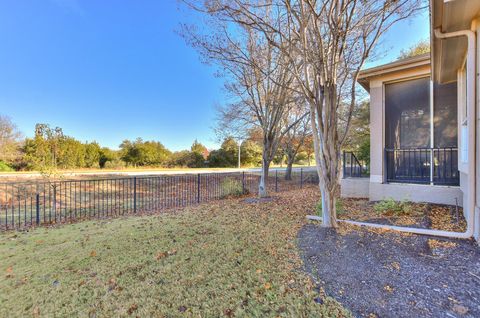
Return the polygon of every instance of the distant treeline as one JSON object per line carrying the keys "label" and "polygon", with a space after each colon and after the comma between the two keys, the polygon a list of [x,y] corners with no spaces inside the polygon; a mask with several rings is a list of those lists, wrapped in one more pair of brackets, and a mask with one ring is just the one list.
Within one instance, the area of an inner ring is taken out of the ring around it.
{"label": "distant treeline", "polygon": [[[21,138],[17,133],[14,137],[11,133],[9,138],[3,138],[0,147],[3,152],[0,157],[0,171],[17,170],[33,170],[40,171],[54,169],[69,169],[92,168],[119,169],[130,167],[187,167],[191,168],[210,167],[234,167],[238,165],[238,144],[234,139],[229,137],[224,140],[219,149],[209,151],[204,145],[195,140],[189,150],[173,152],[168,149],[159,141],[145,141],[140,138],[133,140],[124,140],[120,145],[118,150],[102,147],[96,142],[83,142],[64,134],[60,127],[53,128],[45,124],[37,124],[35,128],[35,134],[33,138]],[[243,141],[240,148],[242,166],[259,166],[261,162],[262,149],[259,143],[253,140],[248,139]],[[0,130],[14,132],[16,128],[6,117],[0,119]],[[283,162],[283,154],[278,154],[277,163]],[[305,160],[306,156],[299,155],[297,160]],[[10,129],[5,129],[10,125]]]}

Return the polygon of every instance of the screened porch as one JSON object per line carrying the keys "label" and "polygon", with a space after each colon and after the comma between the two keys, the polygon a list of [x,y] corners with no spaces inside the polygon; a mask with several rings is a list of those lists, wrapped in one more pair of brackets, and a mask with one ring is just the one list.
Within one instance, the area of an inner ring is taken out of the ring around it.
{"label": "screened porch", "polygon": [[430,77],[423,77],[414,79],[385,84],[384,88],[385,114],[384,125],[385,137],[384,160],[385,182],[443,185],[459,186],[459,182],[457,138],[458,134],[457,103],[457,82],[441,85],[430,82]]}

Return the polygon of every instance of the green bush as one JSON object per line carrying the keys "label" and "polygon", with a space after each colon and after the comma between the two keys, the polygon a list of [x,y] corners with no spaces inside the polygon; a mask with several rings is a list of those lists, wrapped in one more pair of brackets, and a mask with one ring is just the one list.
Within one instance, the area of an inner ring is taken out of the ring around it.
{"label": "green bush", "polygon": [[125,168],[125,162],[119,159],[115,159],[110,161],[110,160],[105,162],[104,164],[104,168],[107,169],[120,169]]}
{"label": "green bush", "polygon": [[224,179],[223,179],[220,184],[221,196],[223,197],[236,196],[240,196],[247,193],[243,190],[243,185],[241,181],[234,178],[228,177]]}
{"label": "green bush", "polygon": [[404,200],[405,201],[396,201],[392,198],[390,198],[377,202],[374,206],[374,210],[379,213],[388,213],[388,212],[392,213],[396,215],[406,214],[410,214],[412,210],[412,205],[408,202]]}
{"label": "green bush", "polygon": [[0,161],[0,171],[5,172],[10,171],[14,171],[14,169],[7,164],[2,161]]}

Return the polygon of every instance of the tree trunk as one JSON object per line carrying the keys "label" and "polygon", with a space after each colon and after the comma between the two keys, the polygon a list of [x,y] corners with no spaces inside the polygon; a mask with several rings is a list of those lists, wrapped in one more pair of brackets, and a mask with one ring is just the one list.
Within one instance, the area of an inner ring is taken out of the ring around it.
{"label": "tree trunk", "polygon": [[[336,216],[336,198],[339,192],[341,160],[340,159],[340,144],[338,139],[336,123],[337,122],[336,113],[336,84],[330,84],[324,86],[324,99],[320,100],[318,106],[313,102],[310,103],[311,115],[311,121],[314,144],[314,154],[319,180],[319,185],[322,198],[322,212],[323,220],[322,225],[325,227],[337,227]],[[317,122],[324,125],[320,128]],[[318,110],[322,111],[319,115]]]}
{"label": "tree trunk", "polygon": [[337,227],[336,214],[336,195],[335,191],[330,191],[320,183],[321,200],[322,204],[322,226],[327,227]]}
{"label": "tree trunk", "polygon": [[259,184],[259,196],[260,198],[264,198],[268,196],[267,187],[267,182],[268,178],[270,161],[264,157],[262,159],[262,165],[261,176]]}
{"label": "tree trunk", "polygon": [[285,176],[285,180],[292,180],[292,170],[293,164],[295,160],[295,155],[291,153],[288,153],[287,156],[287,166]]}
{"label": "tree trunk", "polygon": [[292,169],[293,163],[289,162],[288,161],[285,175],[285,180],[292,180],[292,175],[291,177],[292,171]]}

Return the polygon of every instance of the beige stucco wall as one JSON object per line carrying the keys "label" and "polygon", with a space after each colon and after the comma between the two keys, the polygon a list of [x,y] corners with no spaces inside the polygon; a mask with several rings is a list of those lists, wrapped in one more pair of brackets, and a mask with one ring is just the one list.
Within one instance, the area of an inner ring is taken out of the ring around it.
{"label": "beige stucco wall", "polygon": [[476,97],[476,178],[475,176],[476,184],[476,203],[474,221],[474,236],[480,243],[480,190],[480,126],[480,79],[478,74],[480,74],[480,18],[477,18],[475,22],[476,27],[477,41],[476,49],[477,51],[477,77],[476,88],[477,92]]}
{"label": "beige stucco wall", "polygon": [[341,198],[369,198],[369,186],[370,182],[369,178],[347,178],[341,180]]}
{"label": "beige stucco wall", "polygon": [[383,86],[382,82],[378,81],[371,84],[370,89],[370,141],[370,182],[383,183],[383,174],[384,134],[383,123],[384,119],[383,104]]}
{"label": "beige stucco wall", "polygon": [[369,187],[369,197],[371,201],[377,201],[390,198],[400,201],[402,200],[406,200],[414,202],[426,202],[440,204],[454,205],[458,203],[459,206],[463,206],[463,194],[459,187],[458,187],[423,185],[409,184],[399,184],[391,183],[387,184],[371,183]]}

